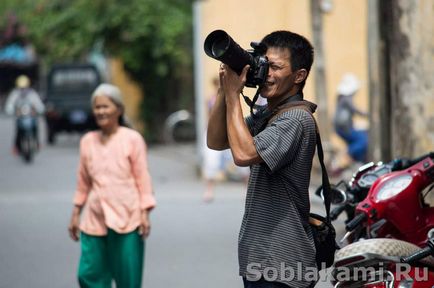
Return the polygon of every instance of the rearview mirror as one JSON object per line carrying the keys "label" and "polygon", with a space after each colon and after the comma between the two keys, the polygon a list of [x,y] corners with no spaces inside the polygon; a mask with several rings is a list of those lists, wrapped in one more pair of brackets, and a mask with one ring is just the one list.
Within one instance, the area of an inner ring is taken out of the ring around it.
{"label": "rearview mirror", "polygon": [[[341,189],[336,185],[331,184],[331,196],[331,204],[336,205],[344,203],[347,201],[347,197],[346,192]],[[316,195],[320,196],[323,200],[324,202],[323,187],[322,185],[318,187],[315,193]]]}

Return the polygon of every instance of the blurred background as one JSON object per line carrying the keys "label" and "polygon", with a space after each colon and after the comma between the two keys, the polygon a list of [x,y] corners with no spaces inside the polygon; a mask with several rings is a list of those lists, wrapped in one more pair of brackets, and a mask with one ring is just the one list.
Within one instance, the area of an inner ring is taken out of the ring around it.
{"label": "blurred background", "polygon": [[[0,226],[0,287],[77,287],[75,276],[79,253],[79,246],[68,239],[67,228],[75,183],[79,137],[94,126],[89,103],[91,91],[102,81],[119,85],[125,99],[127,116],[132,126],[143,134],[149,146],[150,171],[159,205],[153,214],[153,231],[147,245],[144,287],[242,287],[237,275],[237,237],[243,211],[246,173],[233,166],[230,155],[221,156],[221,174],[213,180],[213,198],[202,199],[209,184],[203,176],[206,149],[204,140],[210,102],[216,91],[213,81],[217,75],[219,62],[206,56],[202,49],[206,36],[214,30],[223,29],[244,49],[274,30],[289,30],[306,36],[315,47],[315,60],[304,91],[305,98],[318,104],[316,116],[321,130],[328,168],[334,181],[350,178],[353,170],[368,161],[389,161],[396,157],[412,157],[434,150],[434,2],[430,0],[365,0],[271,0],[221,0],[185,1],[175,0],[88,1],[82,0],[1,0],[0,5]],[[40,149],[31,164],[23,161],[12,152],[15,121],[3,112],[5,102],[19,75],[27,75],[33,88],[40,96],[47,110],[39,117]],[[364,113],[354,114],[354,129],[366,132],[367,151],[362,162],[349,156],[349,144],[336,133],[334,122],[340,96],[343,92],[345,74],[353,76],[353,106]],[[312,177],[312,192],[320,185],[319,168],[317,164]],[[312,194],[312,209],[322,212],[321,200]],[[330,287],[326,279],[316,287]],[[245,89],[246,95],[254,96],[254,89]],[[336,225],[342,228],[343,220]]]}

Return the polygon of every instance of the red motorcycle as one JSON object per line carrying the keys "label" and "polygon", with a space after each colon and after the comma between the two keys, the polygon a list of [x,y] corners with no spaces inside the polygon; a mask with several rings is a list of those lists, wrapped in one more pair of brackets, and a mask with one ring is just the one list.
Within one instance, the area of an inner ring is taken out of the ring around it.
{"label": "red motorcycle", "polygon": [[[417,163],[403,170],[387,173],[374,180],[366,198],[357,205],[354,218],[346,224],[347,233],[343,239],[350,238],[350,242],[358,241],[343,248],[336,254],[333,272],[335,287],[434,287],[434,259],[427,258],[420,262],[416,262],[433,252],[434,243],[434,192],[434,156],[434,151],[417,159]],[[365,271],[364,277],[360,278],[356,272]],[[338,275],[343,275],[341,270],[345,270],[348,273],[339,279]],[[427,248],[419,251],[420,247],[424,247],[428,244]],[[402,273],[401,268],[405,268],[406,273]]]}
{"label": "red motorcycle", "polygon": [[433,191],[434,173],[434,151],[421,157],[416,158],[418,162],[406,169],[385,174],[376,179],[372,185],[366,198],[357,205],[354,218],[346,224],[347,233],[345,237],[352,235],[352,239],[356,240],[362,238],[391,238],[398,239],[412,243],[419,246],[423,245],[429,237],[434,234],[434,195]]}
{"label": "red motorcycle", "polygon": [[[336,184],[331,184],[333,209],[330,212],[330,217],[332,221],[336,220],[344,211],[347,215],[346,224],[354,218],[357,205],[366,198],[371,187],[378,178],[389,173],[406,169],[428,156],[426,155],[414,159],[399,158],[387,163],[381,161],[376,163],[370,162],[363,165],[354,173],[349,181],[342,180]],[[322,185],[316,191],[316,195],[322,197]]]}

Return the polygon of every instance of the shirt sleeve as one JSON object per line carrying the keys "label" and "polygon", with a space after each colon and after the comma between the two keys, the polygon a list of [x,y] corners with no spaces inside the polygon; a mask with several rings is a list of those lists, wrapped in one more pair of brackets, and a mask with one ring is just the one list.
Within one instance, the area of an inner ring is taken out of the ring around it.
{"label": "shirt sleeve", "polygon": [[31,97],[31,101],[33,106],[37,113],[41,114],[44,113],[45,109],[45,107],[43,103],[40,98],[40,97],[35,91],[31,91],[29,96]]}
{"label": "shirt sleeve", "polygon": [[291,163],[296,155],[303,140],[303,127],[302,122],[298,119],[290,116],[290,112],[286,112],[281,115],[256,136],[254,138],[254,142],[257,152],[264,161],[271,173],[273,173],[289,163]]}
{"label": "shirt sleeve", "polygon": [[147,159],[147,147],[145,142],[141,135],[137,135],[137,137],[134,137],[132,151],[131,159],[132,171],[139,194],[140,208],[143,210],[149,210],[154,208],[156,204],[152,189],[152,183],[148,168]]}
{"label": "shirt sleeve", "polygon": [[14,115],[15,113],[15,104],[18,94],[15,90],[12,90],[12,91],[9,95],[6,101],[5,106],[5,110],[6,114],[10,115]]}
{"label": "shirt sleeve", "polygon": [[73,201],[74,205],[83,206],[86,202],[89,192],[91,188],[91,179],[88,172],[86,165],[86,155],[85,157],[86,149],[83,139],[80,142],[80,153],[79,164],[77,174],[77,185]]}

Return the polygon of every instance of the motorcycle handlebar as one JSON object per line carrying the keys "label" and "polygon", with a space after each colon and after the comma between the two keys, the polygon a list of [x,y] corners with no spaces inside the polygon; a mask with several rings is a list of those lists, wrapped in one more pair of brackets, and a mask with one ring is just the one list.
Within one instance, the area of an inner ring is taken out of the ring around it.
{"label": "motorcycle handlebar", "polygon": [[402,257],[401,260],[402,263],[408,263],[410,264],[418,261],[421,260],[426,257],[431,255],[434,251],[433,251],[434,249],[430,246],[428,246],[420,250],[413,254],[406,257]]}
{"label": "motorcycle handlebar", "polygon": [[364,221],[367,219],[367,215],[365,213],[361,213],[357,215],[351,220],[351,221],[347,223],[345,227],[347,231],[352,231]]}
{"label": "motorcycle handlebar", "polygon": [[423,259],[428,256],[433,255],[434,255],[434,238],[430,238],[427,242],[427,247],[424,248],[406,257],[402,257],[401,260],[402,263],[410,263],[416,262]]}
{"label": "motorcycle handlebar", "polygon": [[333,209],[330,213],[330,219],[333,221],[337,219],[340,214],[344,211],[345,211],[346,205],[344,204],[341,205]]}
{"label": "motorcycle handlebar", "polygon": [[417,157],[413,159],[405,159],[407,158],[398,159],[394,160],[394,162],[398,162],[394,164],[392,171],[405,169],[415,164],[428,157],[429,157],[434,160],[434,151],[433,151],[431,152],[430,152],[421,156]]}

